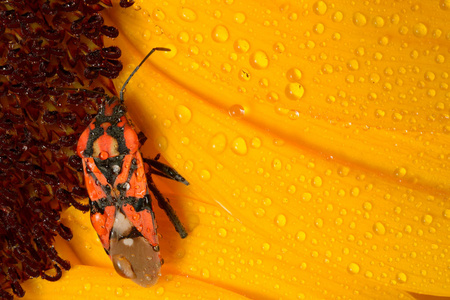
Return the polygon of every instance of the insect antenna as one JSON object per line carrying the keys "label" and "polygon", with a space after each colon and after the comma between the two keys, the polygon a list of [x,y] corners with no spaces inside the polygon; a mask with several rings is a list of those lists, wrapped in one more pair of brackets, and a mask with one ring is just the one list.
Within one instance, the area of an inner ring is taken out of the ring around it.
{"label": "insect antenna", "polygon": [[123,94],[126,86],[129,82],[132,77],[138,70],[141,66],[153,52],[158,51],[171,51],[171,50],[167,48],[157,47],[151,50],[139,64],[133,71],[123,85],[120,91],[120,103],[124,103],[124,99]]}

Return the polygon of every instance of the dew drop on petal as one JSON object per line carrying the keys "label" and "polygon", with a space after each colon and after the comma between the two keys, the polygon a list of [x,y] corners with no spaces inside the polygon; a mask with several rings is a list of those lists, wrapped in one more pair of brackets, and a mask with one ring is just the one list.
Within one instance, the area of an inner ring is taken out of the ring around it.
{"label": "dew drop on petal", "polygon": [[246,155],[248,151],[248,149],[246,141],[241,137],[238,137],[234,139],[231,144],[231,148],[234,153],[241,155]]}
{"label": "dew drop on petal", "polygon": [[178,105],[175,109],[174,113],[176,118],[180,123],[184,124],[188,123],[191,119],[192,115],[192,113],[190,109],[183,105]]}
{"label": "dew drop on petal", "polygon": [[290,83],[286,86],[285,91],[285,93],[288,98],[292,100],[298,100],[302,98],[304,94],[305,91],[303,85],[302,85],[298,83]]}
{"label": "dew drop on petal", "polygon": [[232,105],[228,110],[229,115],[232,117],[236,118],[240,118],[244,116],[245,114],[245,110],[243,106],[238,104],[234,104],[236,105]]}
{"label": "dew drop on petal", "polygon": [[213,29],[212,34],[212,39],[217,42],[221,43],[226,42],[229,38],[229,34],[228,30],[225,26],[221,25],[218,25]]}
{"label": "dew drop on petal", "polygon": [[239,53],[246,53],[250,49],[250,45],[248,41],[244,39],[237,39],[234,43],[234,50]]}
{"label": "dew drop on petal", "polygon": [[365,26],[367,22],[366,16],[363,14],[359,12],[358,12],[353,15],[353,23],[357,26],[362,27],[360,26]]}
{"label": "dew drop on petal", "polygon": [[219,228],[218,231],[218,235],[221,237],[226,237],[227,235],[227,230],[223,228]]}
{"label": "dew drop on petal", "polygon": [[407,275],[405,273],[401,272],[397,274],[397,279],[399,283],[405,283],[407,280]]}
{"label": "dew drop on petal", "polygon": [[258,69],[265,69],[267,68],[269,64],[269,60],[267,55],[264,51],[260,50],[259,50],[257,51],[256,51],[250,55],[250,64],[253,68]]}
{"label": "dew drop on petal", "polygon": [[234,21],[239,24],[240,24],[244,23],[246,19],[246,15],[243,13],[239,12],[234,14]]}
{"label": "dew drop on petal", "polygon": [[318,1],[313,4],[313,11],[318,15],[324,15],[326,13],[327,9],[327,4],[323,1]]}
{"label": "dew drop on petal", "polygon": [[286,217],[282,214],[280,214],[276,217],[275,222],[279,227],[283,227],[285,226],[287,221]]}
{"label": "dew drop on petal", "polygon": [[197,14],[192,10],[188,8],[184,7],[180,9],[180,18],[184,21],[189,22],[193,22],[197,20]]}
{"label": "dew drop on petal", "polygon": [[426,35],[428,31],[427,27],[422,23],[418,23],[413,26],[413,32],[416,37],[422,37]]}
{"label": "dew drop on petal", "polygon": [[373,227],[374,232],[379,235],[384,235],[386,233],[386,229],[383,223],[379,222],[376,222]]}
{"label": "dew drop on petal", "polygon": [[350,263],[349,265],[348,263],[347,269],[349,273],[354,274],[358,274],[360,271],[360,266],[358,264],[354,263]]}
{"label": "dew drop on petal", "polygon": [[218,133],[212,137],[209,144],[212,149],[216,152],[219,153],[223,152],[226,147],[227,143],[227,139],[224,133]]}

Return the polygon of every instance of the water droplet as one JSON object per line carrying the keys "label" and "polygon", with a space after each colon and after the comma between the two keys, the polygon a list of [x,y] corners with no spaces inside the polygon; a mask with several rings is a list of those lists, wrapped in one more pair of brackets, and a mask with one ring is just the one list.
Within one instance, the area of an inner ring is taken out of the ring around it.
{"label": "water droplet", "polygon": [[324,15],[326,13],[327,9],[327,4],[323,1],[318,1],[313,4],[313,10],[316,14],[320,15]]}
{"label": "water droplet", "polygon": [[269,60],[266,53],[263,51],[260,50],[256,51],[250,55],[250,64],[253,68],[258,69],[265,69],[268,67],[269,61]]}
{"label": "water droplet", "polygon": [[213,29],[212,34],[212,39],[217,42],[222,43],[227,41],[229,37],[229,33],[227,28],[225,26],[221,25],[218,25]]}
{"label": "water droplet", "polygon": [[183,31],[178,34],[178,40],[183,43],[185,43],[189,42],[189,34],[187,32]]}
{"label": "water droplet", "polygon": [[91,289],[91,284],[90,283],[86,283],[85,285],[84,283],[84,288],[86,291],[90,291]]}
{"label": "water droplet", "polygon": [[285,216],[282,214],[281,214],[277,216],[275,220],[276,224],[280,227],[284,227],[285,226],[287,221]]}
{"label": "water droplet", "polygon": [[218,231],[218,235],[221,237],[226,237],[227,235],[227,230],[223,228],[219,228]]}
{"label": "water droplet", "polygon": [[298,100],[302,98],[304,94],[304,86],[298,83],[288,83],[290,84],[286,85],[285,92],[286,95],[289,99],[294,100]]}
{"label": "water droplet", "polygon": [[449,10],[450,8],[450,0],[440,0],[440,8],[443,10]]}
{"label": "water droplet", "polygon": [[443,212],[443,216],[448,219],[450,219],[450,209],[445,209]]}
{"label": "water droplet", "polygon": [[400,167],[396,169],[394,174],[396,174],[394,175],[401,178],[405,176],[407,172],[405,168],[401,167]]}
{"label": "water droplet", "polygon": [[240,12],[234,14],[234,21],[239,24],[241,24],[245,22],[246,18],[245,14]]}
{"label": "water droplet", "polygon": [[265,214],[265,210],[262,208],[257,208],[254,213],[255,213],[255,216],[258,217],[263,217]]}
{"label": "water droplet", "polygon": [[373,25],[377,28],[382,28],[384,26],[385,22],[385,21],[381,16],[377,16],[373,18]]}
{"label": "water droplet", "polygon": [[384,225],[380,222],[376,222],[373,227],[374,232],[378,234],[379,235],[384,235],[386,233],[386,229]]}
{"label": "water droplet", "polygon": [[122,288],[121,287],[117,287],[115,291],[115,294],[118,296],[123,296],[124,294],[124,292]]}
{"label": "water droplet", "polygon": [[157,288],[155,292],[155,294],[159,296],[163,295],[165,291],[164,287],[161,287],[161,286]]}
{"label": "water droplet", "polygon": [[313,186],[316,187],[321,187],[323,183],[322,178],[319,176],[317,176],[313,178]]}
{"label": "water droplet", "polygon": [[223,152],[227,144],[227,139],[224,133],[217,133],[210,141],[210,146],[215,152],[219,153]]}
{"label": "water droplet", "polygon": [[313,29],[315,33],[319,34],[323,34],[323,33],[325,29],[325,28],[324,24],[320,23],[319,23],[315,25],[314,25]]}
{"label": "water droplet", "polygon": [[432,216],[427,214],[428,215],[424,215],[422,219],[422,222],[426,225],[430,225],[432,223],[433,219],[433,217]]}
{"label": "water droplet", "polygon": [[399,283],[405,283],[407,280],[407,275],[405,273],[401,272],[397,274],[397,279]]}
{"label": "water droplet", "polygon": [[157,148],[162,152],[166,151],[168,146],[168,142],[167,138],[163,136],[160,136],[155,140]]}
{"label": "water droplet", "polygon": [[232,105],[228,110],[229,115],[232,117],[236,118],[240,118],[244,116],[245,114],[245,110],[243,106],[238,104],[234,104],[236,105]]}
{"label": "water droplet", "polygon": [[347,270],[350,272],[348,273],[354,274],[358,274],[360,271],[360,266],[358,264],[354,263],[350,263],[349,265],[348,263]]}
{"label": "water droplet", "polygon": [[296,234],[296,238],[297,240],[302,242],[306,240],[306,233],[304,231],[300,231]]}
{"label": "water droplet", "polygon": [[204,268],[202,270],[202,276],[205,278],[209,278],[210,276],[210,271],[208,269]]}
{"label": "water droplet", "polygon": [[365,26],[367,22],[365,15],[359,12],[358,12],[353,15],[353,23],[357,26],[362,27],[360,26]]}
{"label": "water droplet", "polygon": [[244,81],[248,81],[251,79],[251,75],[250,72],[246,69],[241,69],[239,73],[239,78]]}
{"label": "water droplet", "polygon": [[413,26],[413,31],[414,35],[418,37],[422,37],[426,35],[428,30],[426,26],[422,23],[418,23]]}
{"label": "water droplet", "polygon": [[167,44],[163,46],[172,50],[170,51],[163,52],[164,57],[170,59],[176,56],[177,54],[177,49],[175,45],[173,44]]}
{"label": "water droplet", "polygon": [[279,159],[275,159],[272,161],[272,165],[273,169],[279,171],[281,169],[282,165],[280,160]]}
{"label": "water droplet", "polygon": [[256,149],[260,147],[262,143],[260,139],[256,137],[254,137],[253,139],[252,137],[251,146]]}
{"label": "water droplet", "polygon": [[274,51],[279,53],[283,53],[284,52],[286,48],[285,48],[284,44],[283,44],[279,42],[278,42],[274,44],[273,47]]}
{"label": "water droplet", "polygon": [[244,39],[237,39],[234,43],[234,48],[236,52],[241,53],[246,53],[250,49],[250,45],[248,41]]}
{"label": "water droplet", "polygon": [[232,141],[231,146],[232,151],[237,154],[242,155],[246,155],[248,151],[247,144],[245,140],[241,137],[238,137]]}
{"label": "water droplet", "polygon": [[181,19],[187,22],[193,22],[197,20],[197,14],[192,10],[188,8],[184,7],[182,7],[180,11],[179,9],[180,14],[179,14]]}
{"label": "water droplet", "polygon": [[201,170],[199,175],[201,179],[205,181],[209,181],[211,179],[211,175],[209,171],[207,170]]}
{"label": "water droplet", "polygon": [[192,115],[192,113],[190,109],[183,105],[178,105],[175,109],[174,114],[175,112],[175,116],[180,123],[184,124],[188,123],[191,119]]}
{"label": "water droplet", "polygon": [[161,9],[157,8],[156,7],[153,11],[152,16],[152,18],[156,20],[157,21],[161,21],[165,19],[165,14]]}
{"label": "water droplet", "polygon": [[332,18],[334,22],[341,22],[343,19],[343,13],[340,11],[338,11],[333,14],[333,18]]}
{"label": "water droplet", "polygon": [[359,68],[359,62],[355,59],[351,59],[353,60],[350,60],[347,64],[348,69],[351,70],[358,70]]}
{"label": "water droplet", "polygon": [[262,249],[265,251],[269,251],[270,249],[270,244],[266,243],[263,243],[262,245]]}
{"label": "water droplet", "polygon": [[323,219],[319,218],[318,217],[315,221],[315,223],[316,227],[321,228],[323,228]]}

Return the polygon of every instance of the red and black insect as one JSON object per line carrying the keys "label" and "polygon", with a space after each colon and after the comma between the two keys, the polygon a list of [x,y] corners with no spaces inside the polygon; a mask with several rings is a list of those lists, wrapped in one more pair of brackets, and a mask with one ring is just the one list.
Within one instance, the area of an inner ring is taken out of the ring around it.
{"label": "red and black insect", "polygon": [[144,62],[155,51],[171,51],[165,48],[153,48],[129,76],[120,91],[120,97],[104,95],[104,102],[100,108],[98,114],[80,137],[77,149],[78,154],[82,159],[86,186],[89,196],[91,221],[100,239],[105,250],[110,257],[117,272],[121,275],[134,281],[140,285],[146,287],[153,285],[158,279],[161,263],[156,225],[150,192],[154,195],[159,205],[167,214],[182,239],[188,235],[168,201],[157,189],[151,177],[145,175],[144,162],[150,167],[150,174],[154,174],[178,181],[188,185],[187,181],[172,168],[158,161],[159,155],[154,159],[143,159],[139,150],[139,138],[125,116],[126,112],[123,95],[126,86],[131,78]]}

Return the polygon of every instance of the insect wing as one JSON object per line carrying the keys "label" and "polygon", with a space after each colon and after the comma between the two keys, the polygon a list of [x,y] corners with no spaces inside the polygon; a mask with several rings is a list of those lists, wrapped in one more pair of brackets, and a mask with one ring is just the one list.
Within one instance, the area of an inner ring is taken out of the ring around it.
{"label": "insect wing", "polygon": [[[110,248],[109,253],[115,269],[118,274],[124,277],[132,280],[136,283],[144,287],[148,287],[154,285],[157,281],[160,275],[161,262],[157,237],[154,223],[153,212],[145,209],[137,213],[131,204],[125,204],[121,210],[117,210],[113,226],[110,237]],[[157,245],[152,245],[147,238],[142,235],[141,231],[149,229],[154,232],[155,237],[153,241]],[[147,221],[151,222],[151,226],[147,227]]]}

